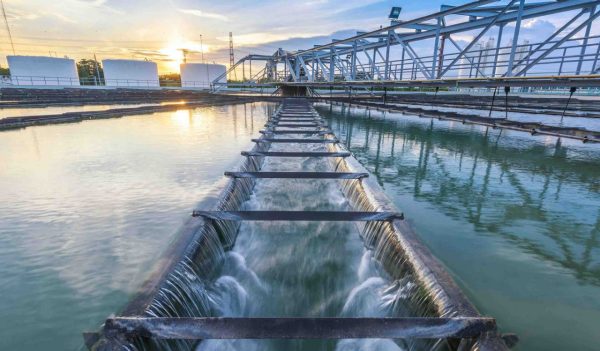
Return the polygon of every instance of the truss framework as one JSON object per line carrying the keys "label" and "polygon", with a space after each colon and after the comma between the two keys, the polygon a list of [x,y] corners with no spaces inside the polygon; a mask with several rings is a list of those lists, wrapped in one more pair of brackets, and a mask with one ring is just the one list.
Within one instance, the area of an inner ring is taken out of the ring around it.
{"label": "truss framework", "polygon": [[[390,82],[489,79],[507,80],[526,77],[585,77],[600,74],[600,36],[591,35],[592,24],[600,15],[599,0],[557,0],[542,2],[523,0],[480,0],[457,6],[442,5],[439,12],[406,21],[393,20],[389,26],[368,32],[357,32],[355,36],[343,39],[333,39],[331,43],[316,45],[311,49],[292,51],[277,50],[273,55],[248,55],[233,65],[225,75],[235,71],[247,62],[262,61],[265,67],[243,81],[243,84],[280,83],[305,84],[346,84],[356,82],[370,82],[374,85]],[[519,39],[521,30],[527,22],[541,17],[560,14],[565,23],[548,37],[537,43],[524,42]],[[481,41],[484,37],[495,35],[494,44],[483,45]],[[213,86],[217,89],[228,84],[218,82],[223,75],[213,81]],[[466,36],[473,36],[466,46],[462,45]]]}

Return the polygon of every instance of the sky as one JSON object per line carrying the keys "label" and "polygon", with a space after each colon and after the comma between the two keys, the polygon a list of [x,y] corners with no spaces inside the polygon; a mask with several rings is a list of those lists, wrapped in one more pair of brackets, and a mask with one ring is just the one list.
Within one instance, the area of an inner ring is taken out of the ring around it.
{"label": "sky", "polygon": [[[391,6],[401,6],[403,10],[400,18],[406,20],[437,11],[442,4],[459,5],[468,1],[362,0],[311,0],[305,1],[257,0],[253,1],[231,0],[213,1],[189,0],[3,0],[17,55],[67,56],[74,59],[91,58],[96,54],[97,59],[116,58],[148,59],[157,62],[161,73],[178,72],[183,56],[181,48],[189,49],[188,62],[200,62],[203,50],[205,61],[229,64],[229,32],[233,32],[236,60],[250,53],[271,54],[279,47],[289,50],[309,47],[354,34],[358,30],[372,30],[389,24],[387,17]],[[561,16],[524,23],[523,38],[539,39],[541,35],[549,35],[564,22]],[[5,56],[13,54],[3,22],[0,28],[0,65],[6,66]],[[466,33],[454,39],[468,41],[476,34]],[[600,32],[597,22],[593,32]]]}

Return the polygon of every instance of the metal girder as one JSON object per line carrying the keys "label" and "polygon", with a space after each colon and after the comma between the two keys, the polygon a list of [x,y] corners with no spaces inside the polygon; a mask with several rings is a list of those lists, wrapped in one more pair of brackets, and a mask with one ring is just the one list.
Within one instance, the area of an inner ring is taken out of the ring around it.
{"label": "metal girder", "polygon": [[104,329],[108,335],[131,337],[145,337],[163,339],[186,339],[190,340],[207,339],[335,339],[358,338],[418,338],[422,339],[455,338],[475,338],[486,332],[496,331],[496,324],[494,318],[478,317],[431,318],[420,317],[382,318],[269,318],[202,317],[189,318],[116,317],[108,319],[105,323]]}
{"label": "metal girder", "polygon": [[[511,0],[503,5],[486,6],[499,0],[481,0],[458,6],[441,5],[440,11],[408,21],[393,21],[390,26],[367,32],[359,31],[352,38],[334,39],[329,44],[315,45],[311,49],[287,52],[280,49],[271,57],[256,54],[242,59],[263,60],[268,59],[275,64],[283,62],[293,82],[305,81],[309,83],[323,81],[338,85],[335,77],[341,75],[345,81],[360,81],[418,79],[422,77],[430,81],[454,76],[459,69],[457,62],[464,58],[471,66],[471,72],[476,72],[476,77],[495,77],[499,68],[505,68],[504,76],[531,74],[541,74],[535,67],[558,62],[554,56],[547,56],[558,48],[567,50],[574,37],[580,31],[575,31],[553,43],[563,31],[581,17],[582,13],[590,12],[590,16],[580,29],[585,29],[579,43],[575,43],[578,53],[561,58],[559,71],[562,71],[563,63],[576,63],[576,75],[583,71],[597,73],[600,47],[596,40],[590,40],[591,23],[598,17],[593,8],[599,4],[599,0],[565,0],[526,3],[534,0]],[[525,20],[573,10],[582,10],[568,16],[566,24],[544,41],[532,44],[528,50],[518,43],[521,24]],[[498,38],[495,49],[473,49],[479,40],[493,27],[498,27]],[[453,39],[452,34],[480,31],[464,48]],[[501,39],[507,23],[515,23],[515,29],[508,48],[501,47]],[[432,40],[433,53],[423,55],[422,47],[410,43]],[[402,47],[402,59],[390,52],[393,46]],[[452,20],[446,23],[446,16],[469,16],[466,20]],[[452,45],[451,50],[444,50],[444,42],[447,38]],[[591,51],[588,46],[599,46]],[[411,77],[404,76],[408,70]]]}
{"label": "metal girder", "polygon": [[[499,1],[497,0],[479,0],[481,1],[476,1],[450,9],[408,21],[382,28],[378,30],[372,31],[356,36],[341,40],[336,40],[335,44],[339,43],[352,42],[357,39],[370,37],[371,35],[376,34],[384,33],[390,30],[394,30],[398,28],[401,28],[406,25],[416,24],[424,22],[441,16],[445,16],[460,12],[461,11]],[[310,49],[308,50],[302,50],[297,52],[296,55],[301,55],[316,50],[314,49]],[[325,44],[317,47],[316,49],[321,49],[330,47],[333,44]]]}
{"label": "metal girder", "polygon": [[[454,14],[458,15],[470,16],[479,17],[488,17],[497,15],[497,13],[503,9],[503,6],[487,6],[484,8],[476,9],[478,8],[458,12]],[[554,4],[556,2],[550,2],[525,4],[525,8],[529,8],[538,7],[544,5]],[[445,10],[450,9],[456,6],[445,5],[441,5],[441,10]],[[515,10],[518,9],[518,5],[514,6],[511,6],[511,10]]]}
{"label": "metal girder", "polygon": [[589,18],[574,29],[558,41],[530,63],[517,73],[517,75],[521,75],[557,48],[566,41],[568,40],[575,34],[581,30],[599,16],[600,16],[600,11],[596,11],[598,12],[592,14]]}
{"label": "metal girder", "polygon": [[[597,0],[567,0],[554,3],[524,9],[521,16],[522,20],[561,12],[589,7],[597,4]],[[485,17],[473,21],[469,21],[446,26],[440,29],[440,34],[450,34],[468,31],[486,27],[494,18]],[[419,33],[395,33],[401,38],[401,42],[407,43],[418,40],[422,40],[435,37],[435,31],[423,31]],[[513,11],[500,16],[495,20],[498,25],[516,21],[518,11]],[[381,42],[374,42],[374,43],[366,45],[365,49],[371,49],[377,47],[383,47],[386,45]],[[384,31],[397,29],[400,25],[383,28],[372,33],[383,33]],[[289,55],[300,55],[314,50],[309,48],[309,50],[301,51]],[[348,50],[341,50],[340,55],[346,54]],[[346,40],[357,40],[359,37],[354,37]],[[432,15],[424,17],[431,19]],[[367,37],[367,34],[360,37]],[[325,46],[319,46],[320,49]]]}
{"label": "metal girder", "polygon": [[[560,28],[558,29],[549,37],[543,42],[538,45],[535,49],[529,52],[520,60],[515,64],[515,67],[519,67],[523,62],[527,62],[535,53],[539,52],[542,47],[553,40],[557,36],[565,29],[567,28],[586,12],[585,8]],[[521,74],[516,74],[519,75]]]}
{"label": "metal girder", "polygon": [[[459,54],[440,74],[440,77],[444,76],[444,74],[474,46],[478,41],[491,27],[497,23],[499,19],[510,7],[516,0],[511,0],[507,6],[499,13],[493,18],[491,20],[475,38]],[[525,0],[520,0],[523,1]]]}
{"label": "metal girder", "polygon": [[368,173],[338,172],[272,172],[263,171],[259,172],[225,172],[225,176],[229,177],[238,178],[268,179],[289,179],[287,178],[296,179],[360,179],[369,177]]}
{"label": "metal girder", "polygon": [[202,217],[215,220],[246,221],[380,221],[403,220],[405,216],[401,213],[391,212],[375,212],[353,211],[204,211],[196,210],[191,214],[195,217]]}
{"label": "metal girder", "polygon": [[[447,38],[451,43],[452,44],[456,47],[459,52],[463,52],[466,50],[462,48],[461,48],[459,44],[453,39],[452,39],[450,35],[448,35]],[[484,77],[486,77],[486,75],[481,71],[479,67],[474,65],[474,61],[472,57],[466,56],[464,57],[469,61],[471,65],[473,65],[478,72]],[[443,75],[440,73],[437,78],[439,78]],[[450,65],[447,66],[450,67]]]}
{"label": "metal girder", "polygon": [[[307,76],[309,81],[311,81],[313,80],[313,76],[311,72],[307,66],[302,56],[298,56],[296,57],[299,63],[302,67],[304,70],[305,75]],[[298,75],[298,72],[297,73]]]}
{"label": "metal girder", "polygon": [[409,44],[408,43],[404,43],[402,40],[395,31],[392,31],[393,38],[404,48],[414,62],[416,62],[421,72],[426,78],[430,79],[432,78],[429,73],[427,69],[420,59]]}

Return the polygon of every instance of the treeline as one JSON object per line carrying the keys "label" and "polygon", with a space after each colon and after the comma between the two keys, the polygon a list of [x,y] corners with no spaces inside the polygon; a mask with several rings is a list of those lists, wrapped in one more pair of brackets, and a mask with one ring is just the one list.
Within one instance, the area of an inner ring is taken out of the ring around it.
{"label": "treeline", "polygon": [[102,67],[98,61],[90,59],[82,59],[77,62],[77,69],[80,82],[81,85],[105,85],[104,76],[104,72]]}

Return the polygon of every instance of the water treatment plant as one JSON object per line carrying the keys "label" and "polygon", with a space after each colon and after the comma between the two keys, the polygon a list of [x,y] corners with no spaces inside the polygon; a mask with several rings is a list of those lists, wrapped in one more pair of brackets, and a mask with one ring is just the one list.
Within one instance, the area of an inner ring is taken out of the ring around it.
{"label": "water treatment plant", "polygon": [[[600,337],[600,0],[575,0],[384,1],[260,2],[237,5],[179,0],[142,7],[134,2],[61,0],[59,13],[54,4],[1,0],[6,35],[0,33],[0,333],[0,350],[169,350],[494,351],[599,350]],[[166,45],[162,35],[180,36]],[[194,29],[203,35],[180,34]]]}

